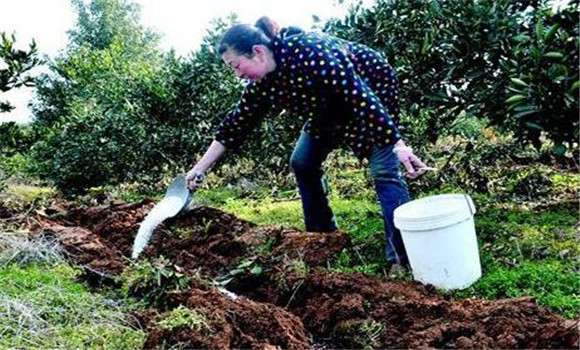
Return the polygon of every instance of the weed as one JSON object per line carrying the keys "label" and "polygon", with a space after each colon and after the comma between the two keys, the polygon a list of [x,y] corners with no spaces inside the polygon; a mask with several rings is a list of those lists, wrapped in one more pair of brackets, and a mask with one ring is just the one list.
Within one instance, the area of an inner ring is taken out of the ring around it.
{"label": "weed", "polygon": [[202,222],[201,227],[202,225],[202,231],[204,235],[208,235],[210,231],[211,225],[213,222],[213,220],[211,219],[202,218]]}
{"label": "weed", "polygon": [[181,238],[183,239],[187,239],[191,238],[194,233],[194,230],[190,227],[178,227],[174,229],[174,234],[175,234]]}
{"label": "weed", "polygon": [[252,252],[260,256],[268,256],[272,250],[276,242],[276,238],[270,237],[263,243],[259,245],[255,246],[252,247]]}
{"label": "weed", "polygon": [[373,349],[376,347],[376,343],[380,336],[384,327],[383,324],[379,323],[372,319],[369,319],[364,321],[361,325],[359,334],[355,337],[355,341],[360,344],[361,348],[366,349]]}
{"label": "weed", "polygon": [[262,273],[262,268],[260,264],[256,260],[252,258],[247,259],[243,258],[240,262],[235,268],[229,271],[229,276],[235,276],[243,274],[247,274],[258,275]]}
{"label": "weed", "polygon": [[191,309],[181,305],[180,306],[172,310],[160,320],[156,321],[157,324],[163,328],[170,330],[182,327],[186,327],[198,331],[203,331],[210,332],[211,330],[207,320],[207,317],[204,311],[200,309]]}
{"label": "weed", "polygon": [[363,349],[372,349],[376,348],[379,339],[384,329],[384,325],[372,319],[367,319],[361,322],[357,320],[343,322],[340,326],[340,337],[348,342],[349,347]]}
{"label": "weed", "polygon": [[167,307],[167,293],[173,291],[185,290],[189,287],[191,279],[182,272],[180,267],[171,263],[169,260],[161,256],[161,257],[153,261],[143,261],[138,263],[130,269],[126,270],[123,277],[123,290],[126,295],[139,297],[142,300],[149,306],[153,306],[162,309]]}

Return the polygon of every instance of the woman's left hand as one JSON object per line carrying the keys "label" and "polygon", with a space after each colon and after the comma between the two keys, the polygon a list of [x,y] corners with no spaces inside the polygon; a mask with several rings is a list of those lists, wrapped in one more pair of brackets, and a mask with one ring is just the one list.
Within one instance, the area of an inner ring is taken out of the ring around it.
{"label": "woman's left hand", "polygon": [[413,152],[412,148],[405,145],[405,144],[401,139],[394,145],[394,151],[397,155],[400,161],[405,167],[407,171],[405,175],[410,179],[414,179],[424,174],[426,170],[426,166]]}

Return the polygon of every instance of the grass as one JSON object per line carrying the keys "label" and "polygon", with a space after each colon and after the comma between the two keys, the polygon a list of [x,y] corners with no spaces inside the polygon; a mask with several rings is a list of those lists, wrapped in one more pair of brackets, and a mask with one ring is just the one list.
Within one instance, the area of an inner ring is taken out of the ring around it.
{"label": "grass", "polygon": [[580,305],[580,281],[577,271],[559,260],[549,259],[540,261],[525,261],[513,267],[509,267],[496,263],[488,264],[484,269],[482,278],[466,290],[452,293],[456,298],[470,298],[475,297],[489,299],[511,298],[526,295],[534,296],[539,304],[547,306],[556,312],[570,319],[577,318]]}
{"label": "grass", "polygon": [[38,200],[47,199],[55,195],[57,191],[51,187],[35,186],[20,184],[13,184],[7,186],[6,191],[7,194],[16,196],[28,203],[32,203]]}
{"label": "grass", "polygon": [[133,329],[127,325],[126,313],[130,308],[122,303],[88,291],[84,285],[75,281],[78,271],[65,264],[61,264],[51,267],[34,264],[20,265],[12,264],[0,270],[0,315],[0,348],[62,348],[137,349],[142,347],[145,334],[142,330]]}
{"label": "grass", "polygon": [[21,265],[31,263],[56,264],[65,262],[59,245],[54,239],[46,238],[32,239],[26,235],[20,234],[12,234],[0,232],[0,267],[16,263]]}

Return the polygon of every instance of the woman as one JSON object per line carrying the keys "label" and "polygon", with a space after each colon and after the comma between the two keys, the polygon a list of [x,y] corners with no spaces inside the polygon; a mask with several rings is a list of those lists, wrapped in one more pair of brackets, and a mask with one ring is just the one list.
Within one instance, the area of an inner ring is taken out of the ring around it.
{"label": "woman", "polygon": [[344,146],[352,149],[358,157],[368,159],[384,217],[387,242],[386,251],[388,263],[406,266],[408,262],[400,233],[393,225],[393,210],[409,200],[406,184],[399,169],[401,162],[406,168],[408,178],[414,178],[422,174],[425,166],[404,143],[393,118],[399,118],[398,82],[394,71],[381,55],[370,48],[324,34],[307,33],[292,27],[279,30],[274,22],[263,16],[255,25],[235,25],[226,32],[220,43],[218,50],[225,63],[234,70],[238,77],[250,80],[238,104],[222,121],[207,152],[187,174],[188,186],[192,189],[197,186],[194,179],[208,170],[227,150],[237,148],[260,122],[260,117],[270,110],[284,109],[307,118],[291,158],[291,167],[296,177],[301,196],[307,231],[328,232],[338,229],[327,199],[321,166],[332,148]]}

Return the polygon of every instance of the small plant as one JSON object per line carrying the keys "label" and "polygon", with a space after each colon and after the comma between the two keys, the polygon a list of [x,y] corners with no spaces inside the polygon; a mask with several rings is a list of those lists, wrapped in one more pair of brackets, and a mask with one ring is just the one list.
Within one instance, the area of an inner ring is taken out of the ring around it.
{"label": "small plant", "polygon": [[268,256],[272,250],[273,247],[276,242],[276,238],[270,237],[263,243],[254,247],[253,247],[252,251],[256,254],[260,255],[261,256]]}
{"label": "small plant", "polygon": [[343,338],[349,342],[349,347],[364,349],[376,349],[377,343],[384,328],[384,325],[372,319],[367,319],[363,321],[346,321],[340,325],[340,337]]}
{"label": "small plant", "polygon": [[126,294],[138,297],[145,301],[148,305],[158,307],[162,309],[167,307],[167,292],[174,291],[186,290],[190,284],[191,278],[183,273],[180,267],[171,263],[168,259],[162,257],[152,262],[147,261],[139,263],[131,270],[125,274],[123,289]]}
{"label": "small plant", "polygon": [[278,290],[285,292],[292,292],[292,293],[287,303],[288,306],[292,301],[299,288],[301,287],[305,280],[308,276],[310,272],[310,267],[301,259],[287,260],[284,265],[284,269],[277,274],[274,278],[278,281]]}
{"label": "small plant", "polygon": [[234,276],[242,274],[247,274],[258,275],[262,273],[262,268],[260,264],[254,259],[242,259],[240,263],[239,263],[237,267],[229,272],[229,275]]}
{"label": "small plant", "polygon": [[309,267],[304,261],[300,259],[301,260],[292,260],[290,265],[288,265],[287,270],[295,273],[297,277],[303,279],[307,277],[310,271]]}
{"label": "small plant", "polygon": [[213,221],[214,220],[210,219],[202,218],[202,232],[206,235],[208,235]]}
{"label": "small plant", "polygon": [[382,324],[372,319],[364,320],[359,329],[359,334],[355,336],[355,341],[364,349],[374,349],[376,346],[376,342],[379,338],[381,334],[384,327]]}
{"label": "small plant", "polygon": [[186,239],[191,238],[194,232],[192,228],[190,227],[178,227],[174,229],[174,233],[178,236],[183,239]]}
{"label": "small plant", "polygon": [[211,328],[208,324],[207,317],[204,311],[199,309],[191,309],[181,305],[179,307],[171,311],[165,317],[158,321],[156,323],[163,328],[169,330],[173,330],[180,327],[185,327],[190,328],[196,331],[206,331],[210,332]]}

